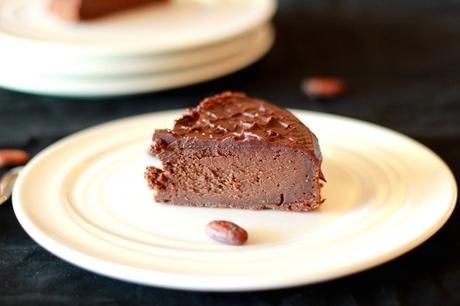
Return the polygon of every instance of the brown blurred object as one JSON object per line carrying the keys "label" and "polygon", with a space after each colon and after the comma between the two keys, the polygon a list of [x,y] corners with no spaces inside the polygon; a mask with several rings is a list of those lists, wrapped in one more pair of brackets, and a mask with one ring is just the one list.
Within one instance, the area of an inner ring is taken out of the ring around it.
{"label": "brown blurred object", "polygon": [[22,165],[26,163],[30,158],[30,154],[25,151],[16,149],[0,149],[0,168],[5,167]]}
{"label": "brown blurred object", "polygon": [[302,89],[306,95],[313,97],[320,98],[333,98],[341,95],[345,92],[346,88],[344,81],[342,79],[333,77],[312,77],[306,78],[302,81]]}
{"label": "brown blurred object", "polygon": [[232,222],[224,220],[216,220],[207,224],[206,229],[206,234],[212,239],[218,242],[231,245],[243,245],[248,239],[248,235],[247,231],[238,225]]}
{"label": "brown blurred object", "polygon": [[50,0],[49,7],[50,11],[55,15],[63,19],[71,21],[79,21],[95,19],[109,14],[136,7],[158,2],[165,2],[170,0]]}

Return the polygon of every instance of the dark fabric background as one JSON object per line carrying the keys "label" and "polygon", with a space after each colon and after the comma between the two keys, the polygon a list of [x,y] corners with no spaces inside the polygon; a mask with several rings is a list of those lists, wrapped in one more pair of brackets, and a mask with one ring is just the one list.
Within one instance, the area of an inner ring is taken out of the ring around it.
{"label": "dark fabric background", "polygon": [[[34,154],[58,139],[92,125],[131,115],[193,105],[203,97],[228,89],[245,91],[284,106],[338,114],[373,122],[402,132],[430,147],[446,161],[456,176],[460,178],[460,1],[437,0],[342,0],[318,1],[282,0],[275,20],[277,39],[275,46],[267,56],[249,68],[227,77],[195,86],[152,94],[101,100],[77,100],[29,95],[0,89],[0,147],[23,148]],[[319,284],[288,289],[245,293],[202,293],[161,289],[127,283],[92,274],[60,260],[40,247],[26,235],[16,220],[11,204],[0,206],[0,305],[218,305],[396,305],[460,305],[460,249],[458,241],[460,220],[457,209],[445,226],[431,239],[416,249],[384,265],[347,277]],[[344,78],[349,86],[348,95],[329,101],[314,101],[301,93],[300,84],[301,78],[311,75],[334,75]]]}

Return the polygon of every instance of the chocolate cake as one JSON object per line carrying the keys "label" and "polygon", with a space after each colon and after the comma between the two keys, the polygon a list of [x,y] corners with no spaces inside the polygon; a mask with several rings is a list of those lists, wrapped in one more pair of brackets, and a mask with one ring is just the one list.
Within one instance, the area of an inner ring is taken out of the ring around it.
{"label": "chocolate cake", "polygon": [[250,97],[242,93],[226,92],[203,100],[195,109],[189,109],[185,115],[176,121],[173,129],[156,129],[152,139],[151,152],[162,162],[162,169],[151,166],[146,168],[145,177],[150,187],[156,191],[155,198],[158,202],[188,206],[241,208],[257,210],[262,209],[270,209],[294,211],[307,211],[319,207],[322,202],[320,192],[322,176],[320,167],[322,159],[317,139],[314,134],[291,113],[265,101]]}
{"label": "chocolate cake", "polygon": [[52,13],[63,19],[72,21],[89,20],[101,17],[113,13],[151,3],[163,1],[168,1],[166,0],[50,0],[49,8]]}

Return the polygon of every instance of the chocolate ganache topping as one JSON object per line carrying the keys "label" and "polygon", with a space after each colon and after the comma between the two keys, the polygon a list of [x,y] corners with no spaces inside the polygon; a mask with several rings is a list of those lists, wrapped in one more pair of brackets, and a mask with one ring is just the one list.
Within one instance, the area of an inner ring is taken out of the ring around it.
{"label": "chocolate ganache topping", "polygon": [[306,148],[314,152],[317,158],[321,159],[321,155],[316,137],[310,130],[289,112],[259,99],[249,98],[246,94],[228,91],[221,94],[203,100],[196,108],[188,109],[186,114],[177,120],[173,129],[163,131],[184,137],[194,137],[204,140],[225,140],[230,139],[236,141],[255,141],[259,140],[302,148]]}

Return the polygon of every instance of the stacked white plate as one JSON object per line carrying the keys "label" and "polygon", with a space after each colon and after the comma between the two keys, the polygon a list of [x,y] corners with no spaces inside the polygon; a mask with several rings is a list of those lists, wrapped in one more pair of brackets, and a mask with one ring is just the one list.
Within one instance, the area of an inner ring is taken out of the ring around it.
{"label": "stacked white plate", "polygon": [[83,97],[109,96],[149,92],[193,84],[222,76],[243,68],[259,59],[270,49],[275,37],[270,22],[276,7],[275,0],[173,0],[167,3],[148,6],[84,23],[69,23],[58,19],[48,13],[46,0],[0,0],[0,86],[21,91],[52,95]]}

